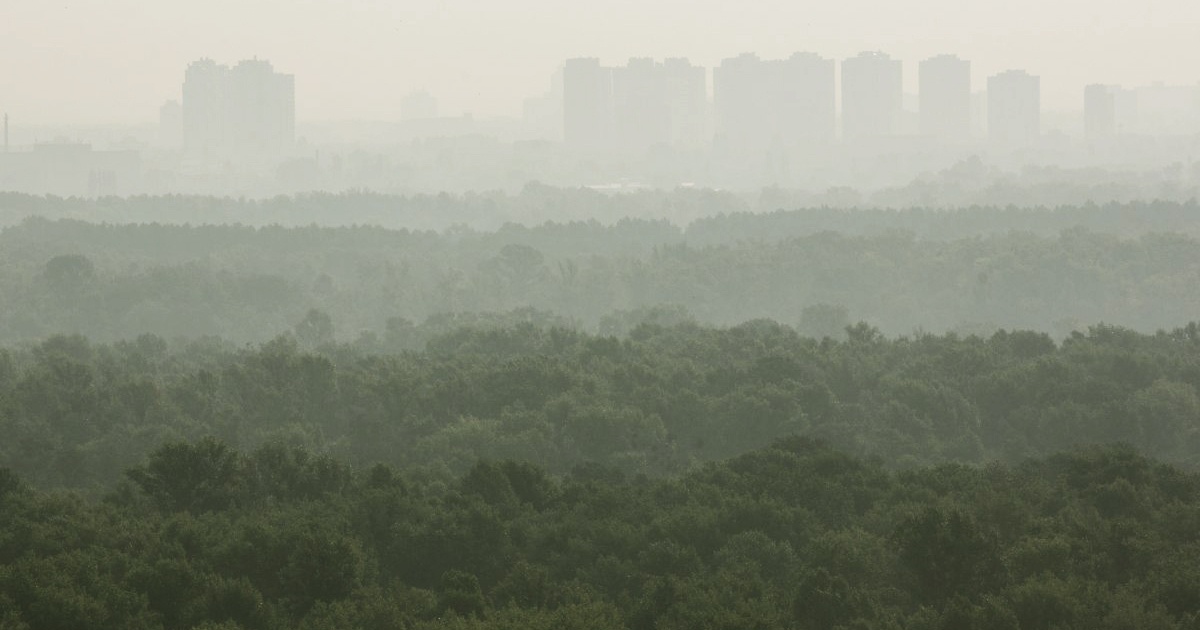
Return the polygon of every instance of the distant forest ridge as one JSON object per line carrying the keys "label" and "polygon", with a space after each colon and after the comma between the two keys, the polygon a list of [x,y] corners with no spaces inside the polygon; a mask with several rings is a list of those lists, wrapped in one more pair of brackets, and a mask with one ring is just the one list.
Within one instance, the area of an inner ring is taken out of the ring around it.
{"label": "distant forest ridge", "polygon": [[[666,220],[554,223],[531,227],[510,224],[494,231],[454,229],[441,232],[378,228],[196,226],[99,224],[73,220],[28,219],[0,233],[0,342],[34,341],[56,333],[80,333],[98,341],[113,341],[150,333],[168,338],[213,335],[241,342],[260,342],[290,330],[315,310],[330,320],[336,340],[348,341],[449,314],[532,312],[559,319],[578,329],[602,332],[605,318],[632,316],[663,307],[705,324],[730,325],[761,317],[836,336],[847,325],[862,320],[888,334],[952,331],[988,335],[1000,328],[1040,330],[1060,338],[1101,322],[1147,332],[1175,327],[1200,313],[1200,214],[1195,204],[1163,203],[1049,210],[863,211],[820,210],[728,215],[699,220],[683,229]],[[937,235],[882,227],[886,221],[921,223]],[[1110,220],[1074,221],[1090,214]],[[850,227],[830,232],[837,220]]]}
{"label": "distant forest ridge", "polygon": [[1165,190],[1143,196],[1115,196],[1104,191],[1042,185],[1046,193],[992,193],[967,196],[933,187],[913,197],[866,197],[851,189],[832,189],[818,195],[772,188],[750,195],[710,189],[641,190],[614,194],[586,188],[558,188],[532,183],[516,194],[498,191],[458,194],[386,194],[358,191],[335,193],[318,192],[264,199],[192,196],[77,198],[40,197],[0,192],[0,227],[15,225],[28,218],[73,219],[115,224],[148,223],[189,225],[308,226],[338,227],[360,225],[413,230],[499,230],[510,224],[529,226],[583,222],[608,226],[627,221],[667,221],[676,237],[699,243],[733,238],[783,238],[826,231],[854,234],[874,234],[891,230],[905,230],[921,237],[944,239],[1012,231],[1051,234],[1073,226],[1124,235],[1166,231],[1200,235],[1195,191]]}

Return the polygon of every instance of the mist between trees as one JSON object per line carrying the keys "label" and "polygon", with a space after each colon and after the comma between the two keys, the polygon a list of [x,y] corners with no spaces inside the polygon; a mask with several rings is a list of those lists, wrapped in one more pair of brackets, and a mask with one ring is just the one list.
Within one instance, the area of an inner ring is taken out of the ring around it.
{"label": "mist between trees", "polygon": [[[767,317],[809,334],[840,336],[845,326],[862,320],[889,335],[949,331],[987,335],[1000,328],[1042,330],[1057,339],[1102,322],[1148,333],[1189,321],[1199,312],[1200,210],[1192,203],[1157,202],[1035,210],[976,208],[953,211],[846,211],[822,209],[719,215],[679,225],[664,220],[546,223],[531,228],[511,223],[491,232],[459,227],[438,232],[372,227],[263,227],[144,224],[98,224],[69,219],[30,218],[0,232],[0,341],[11,343],[76,332],[98,341],[115,341],[149,333],[168,338],[213,335],[239,342],[257,342],[297,329],[313,311],[322,322],[318,333],[343,342],[379,343],[392,350],[421,348],[429,331],[501,312],[512,321],[529,320],[598,333],[621,333],[653,313],[720,326]],[[234,201],[165,198],[103,201],[118,213],[159,204],[201,222],[210,216],[204,208]],[[76,214],[75,201],[8,196],[7,207],[52,214]],[[303,212],[304,199],[281,199],[278,212]]]}
{"label": "mist between trees", "polygon": [[[0,196],[0,422],[0,628],[696,628],[1191,628],[1197,626],[1200,517],[1200,211],[1194,202],[890,211],[822,208],[753,214],[726,193],[686,190],[617,197],[534,187],[519,196],[314,195],[261,201],[182,197],[89,200]],[[560,219],[485,227],[471,219],[519,209]],[[437,231],[350,225],[403,223],[418,215]],[[318,215],[343,226],[302,226]],[[221,224],[236,216],[259,227]]]}

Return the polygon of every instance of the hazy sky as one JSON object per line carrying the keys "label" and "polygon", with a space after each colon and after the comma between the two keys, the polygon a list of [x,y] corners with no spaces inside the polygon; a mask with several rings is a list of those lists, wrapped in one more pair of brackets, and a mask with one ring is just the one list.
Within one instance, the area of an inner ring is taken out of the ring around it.
{"label": "hazy sky", "polygon": [[1021,67],[1041,76],[1046,108],[1079,108],[1084,83],[1200,82],[1200,0],[827,0],[823,2],[695,0],[401,0],[0,0],[0,108],[29,123],[154,121],[163,101],[178,97],[185,65],[202,56],[226,63],[255,56],[271,60],[278,70],[296,74],[299,120],[395,119],[404,94],[424,88],[438,97],[443,113],[518,114],[523,97],[545,91],[555,68],[567,57],[593,56],[615,66],[631,56],[685,56],[706,67],[744,51],[774,59],[803,49],[840,59],[866,49],[886,51],[904,60],[905,83],[914,91],[918,60],[949,51],[972,60],[975,86],[981,90],[989,73]]}

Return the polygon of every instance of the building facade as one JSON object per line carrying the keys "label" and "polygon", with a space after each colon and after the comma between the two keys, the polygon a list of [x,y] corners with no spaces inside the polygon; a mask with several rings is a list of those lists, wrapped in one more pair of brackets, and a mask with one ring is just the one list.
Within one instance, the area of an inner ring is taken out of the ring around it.
{"label": "building facade", "polygon": [[1041,115],[1040,78],[1021,70],[1010,70],[988,78],[987,99],[988,133],[990,142],[1005,146],[1018,146],[1030,144],[1040,136]]}
{"label": "building facade", "polygon": [[1112,136],[1116,131],[1116,96],[1115,91],[1110,85],[1093,84],[1085,87],[1084,92],[1084,125],[1086,138],[1100,138]]}
{"label": "building facade", "polygon": [[882,52],[865,52],[843,61],[841,70],[842,84],[842,137],[848,141],[879,139],[899,134],[903,109],[902,62]]}
{"label": "building facade", "polygon": [[961,143],[970,140],[972,127],[971,110],[971,63],[952,55],[941,55],[919,62],[919,126],[921,135],[946,143]]}
{"label": "building facade", "polygon": [[603,67],[597,59],[568,59],[563,72],[563,136],[567,147],[584,152],[614,152],[626,154],[641,154],[655,147],[695,148],[707,145],[707,83],[704,68],[693,66],[687,59],[668,59],[662,63],[648,58],[634,58],[623,67]]}
{"label": "building facade", "polygon": [[182,107],[183,143],[186,151],[196,157],[209,158],[225,158],[235,156],[265,156],[286,154],[293,146],[295,135],[295,89],[293,75],[277,73],[269,62],[262,60],[245,60],[231,67],[204,58],[190,65],[185,73]]}
{"label": "building facade", "polygon": [[610,145],[613,121],[612,104],[612,74],[609,69],[601,66],[599,60],[594,58],[567,59],[563,73],[563,140],[568,147],[577,151],[592,152],[602,151]]}
{"label": "building facade", "polygon": [[790,155],[820,151],[833,141],[836,135],[836,98],[834,61],[811,53],[797,53],[784,60],[763,60],[749,53],[725,60],[714,71],[714,101],[717,117],[717,143],[732,155],[767,153]]}

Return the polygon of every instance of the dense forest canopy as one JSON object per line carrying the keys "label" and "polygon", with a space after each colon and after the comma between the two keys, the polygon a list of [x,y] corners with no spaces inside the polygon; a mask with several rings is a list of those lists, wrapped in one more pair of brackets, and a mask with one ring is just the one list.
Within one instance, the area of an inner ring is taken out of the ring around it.
{"label": "dense forest canopy", "polygon": [[[863,323],[845,329],[845,340],[807,338],[785,325],[762,319],[729,328],[711,328],[680,320],[679,312],[660,311],[647,314],[621,337],[589,334],[557,326],[551,316],[525,312],[489,319],[435,321],[423,326],[397,326],[382,337],[338,345],[318,314],[289,334],[263,344],[241,347],[211,338],[174,345],[152,335],[114,344],[94,344],[79,336],[62,336],[0,353],[0,461],[39,487],[105,488],[160,443],[214,436],[239,449],[274,443],[304,446],[359,466],[380,462],[445,480],[463,472],[481,458],[526,461],[557,475],[593,462],[631,474],[674,475],[701,463],[735,456],[790,435],[814,436],[850,453],[901,467],[943,462],[1015,461],[1088,444],[1129,443],[1145,453],[1190,468],[1200,465],[1200,325],[1149,335],[1105,325],[1057,343],[1044,333],[1000,331],[987,338],[929,334],[891,339]],[[423,340],[423,351],[403,349]],[[614,318],[612,328],[630,325]]]}
{"label": "dense forest canopy", "polygon": [[431,483],[386,466],[359,468],[305,450],[277,446],[242,452],[216,440],[164,445],[127,473],[125,482],[99,504],[31,490],[17,477],[0,469],[0,622],[13,629],[244,628],[248,629],[445,628],[577,629],[828,628],[1183,630],[1200,624],[1200,478],[1120,448],[1092,449],[1006,466],[980,468],[946,465],[894,472],[795,437],[671,479],[632,478],[605,467],[578,467],[562,478],[514,461],[482,461],[448,483]]}
{"label": "dense forest canopy", "polygon": [[[339,340],[382,334],[396,318],[415,323],[446,313],[503,312],[525,307],[551,312],[588,331],[598,331],[604,317],[669,304],[682,307],[700,322],[727,325],[763,317],[798,326],[806,309],[844,309],[849,322],[864,321],[893,336],[921,331],[989,334],[1000,328],[1041,330],[1058,337],[1102,323],[1151,332],[1192,320],[1200,309],[1200,246],[1194,205],[1151,204],[1038,211],[974,209],[948,216],[933,212],[923,224],[920,211],[879,214],[822,210],[718,216],[681,227],[664,220],[626,219],[607,226],[597,222],[549,223],[534,227],[509,224],[493,232],[459,228],[440,232],[358,227],[269,227],[94,224],[72,220],[29,219],[0,233],[0,344],[34,340],[58,333],[79,333],[99,341],[130,339],[147,332],[169,338],[214,335],[242,342],[261,342],[293,328],[313,308],[329,315]],[[957,220],[960,227],[935,235],[928,228]],[[881,230],[880,225],[890,222],[904,231]],[[1040,226],[1043,234],[1020,230]]]}
{"label": "dense forest canopy", "polygon": [[620,196],[531,185],[520,193],[397,197],[353,192],[255,200],[176,197],[82,200],[0,194],[0,537],[0,630],[107,628],[250,630],[350,628],[911,629],[1198,629],[1200,622],[1200,212],[1194,201],[1031,207],[761,210],[805,206],[783,191],[765,191],[756,203],[718,190],[646,191]]}

